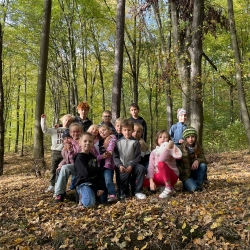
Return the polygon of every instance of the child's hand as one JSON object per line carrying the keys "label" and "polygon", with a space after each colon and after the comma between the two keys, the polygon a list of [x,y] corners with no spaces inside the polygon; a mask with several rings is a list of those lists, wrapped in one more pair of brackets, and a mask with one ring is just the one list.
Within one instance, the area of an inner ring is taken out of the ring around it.
{"label": "child's hand", "polygon": [[55,124],[54,127],[55,128],[59,128],[60,125],[59,124]]}
{"label": "child's hand", "polygon": [[70,150],[72,147],[72,143],[69,141],[65,143],[64,146],[65,151],[66,150]]}
{"label": "child's hand", "polygon": [[126,172],[126,168],[124,166],[120,166],[119,169],[121,173],[125,173]]}
{"label": "child's hand", "polygon": [[171,149],[173,148],[174,144],[174,142],[170,140],[169,140],[168,144],[168,148]]}
{"label": "child's hand", "polygon": [[198,169],[199,164],[198,160],[195,160],[192,165],[191,169],[194,170]]}
{"label": "child's hand", "polygon": [[41,118],[46,118],[46,116],[47,115],[43,114],[42,113]]}
{"label": "child's hand", "polygon": [[107,158],[108,157],[112,156],[112,151],[107,151],[106,154]]}
{"label": "child's hand", "polygon": [[106,152],[102,154],[102,159],[106,159],[107,157],[107,153]]}
{"label": "child's hand", "polygon": [[56,170],[60,170],[62,167],[63,166],[58,166]]}
{"label": "child's hand", "polygon": [[131,173],[132,170],[132,166],[128,166],[126,169],[126,171],[127,173]]}
{"label": "child's hand", "polygon": [[104,192],[104,190],[97,190],[97,196],[101,196]]}
{"label": "child's hand", "polygon": [[179,142],[181,144],[185,141],[182,139],[180,139]]}
{"label": "child's hand", "polygon": [[109,142],[111,138],[110,134],[104,141],[104,145],[103,143],[105,150],[108,146]]}
{"label": "child's hand", "polygon": [[153,180],[154,179],[150,179],[150,190],[155,190],[156,188],[156,186]]}

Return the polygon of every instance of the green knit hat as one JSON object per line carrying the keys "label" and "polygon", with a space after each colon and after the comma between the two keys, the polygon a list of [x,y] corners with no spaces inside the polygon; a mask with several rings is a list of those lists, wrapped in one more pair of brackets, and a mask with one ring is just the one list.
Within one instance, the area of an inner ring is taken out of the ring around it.
{"label": "green knit hat", "polygon": [[196,130],[194,130],[196,129],[192,127],[188,127],[184,130],[183,135],[183,139],[185,139],[190,136],[192,135],[197,137],[197,135],[198,135]]}

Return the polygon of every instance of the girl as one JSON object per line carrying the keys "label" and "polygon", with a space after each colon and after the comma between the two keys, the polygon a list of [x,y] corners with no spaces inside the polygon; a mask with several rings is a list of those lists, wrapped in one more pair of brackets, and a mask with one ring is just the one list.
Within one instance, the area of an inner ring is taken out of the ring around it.
{"label": "girl", "polygon": [[98,127],[100,139],[95,145],[96,155],[98,161],[100,165],[103,169],[103,172],[106,186],[108,193],[108,202],[112,202],[116,200],[116,191],[113,179],[115,167],[112,156],[116,141],[116,136],[112,134],[112,130],[109,126],[105,124],[102,124]]}
{"label": "girl", "polygon": [[183,137],[184,141],[182,145],[179,147],[182,152],[182,159],[177,161],[177,166],[180,173],[179,177],[183,184],[184,189],[188,191],[197,191],[202,190],[202,185],[207,172],[207,164],[202,147],[199,144],[197,140],[197,131],[192,127],[187,127],[183,133]]}
{"label": "girl", "polygon": [[94,144],[99,140],[99,136],[98,125],[94,124],[93,124],[88,128],[87,132],[88,132],[94,136]]}
{"label": "girl", "polygon": [[156,135],[155,142],[157,146],[150,154],[148,170],[147,179],[145,179],[144,184],[145,187],[150,187],[150,190],[155,190],[157,186],[164,186],[165,188],[158,198],[164,199],[162,198],[167,198],[174,194],[173,185],[178,181],[179,171],[176,165],[176,159],[180,159],[182,155],[180,149],[170,140],[170,136],[166,130],[160,130]]}

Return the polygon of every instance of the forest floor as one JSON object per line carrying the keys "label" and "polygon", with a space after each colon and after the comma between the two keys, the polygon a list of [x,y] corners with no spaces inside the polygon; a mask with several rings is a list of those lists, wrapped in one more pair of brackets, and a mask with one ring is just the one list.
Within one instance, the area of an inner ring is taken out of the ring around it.
{"label": "forest floor", "polygon": [[[204,188],[202,192],[188,193],[182,191],[182,187],[179,181],[175,187],[176,195],[167,200],[161,200],[157,198],[158,194],[148,194],[147,199],[142,201],[131,198],[123,202],[105,205],[99,205],[92,209],[79,210],[75,202],[73,193],[68,193],[65,202],[59,204],[54,202],[52,194],[44,192],[48,186],[49,174],[48,169],[43,177],[37,178],[32,171],[32,165],[31,156],[20,157],[11,153],[5,156],[4,174],[0,178],[0,249],[92,249],[130,249],[134,250],[153,249],[171,249],[175,250],[182,249],[250,249],[250,198],[249,194],[250,186],[250,154],[245,151],[208,155],[209,167],[208,177],[210,184]],[[46,154],[46,159],[50,164],[50,156]]]}

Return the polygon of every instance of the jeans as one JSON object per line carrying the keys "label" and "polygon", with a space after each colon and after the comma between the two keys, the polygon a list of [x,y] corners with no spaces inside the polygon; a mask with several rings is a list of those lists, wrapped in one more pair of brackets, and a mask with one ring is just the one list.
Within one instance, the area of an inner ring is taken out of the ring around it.
{"label": "jeans", "polygon": [[111,195],[116,195],[116,191],[115,186],[113,181],[114,171],[115,170],[107,169],[105,168],[103,173],[104,175],[105,182],[107,190],[108,190],[108,194]]}
{"label": "jeans", "polygon": [[189,178],[184,181],[183,180],[183,185],[186,190],[189,191],[195,191],[200,187],[202,186],[204,179],[205,176],[207,172],[207,165],[205,163],[201,163],[198,168],[199,169],[193,170],[192,169],[191,174]]}
{"label": "jeans", "polygon": [[89,208],[94,207],[96,203],[95,194],[94,190],[91,188],[91,184],[89,183],[84,183],[80,185],[79,184],[76,189],[79,195],[79,200],[82,204],[84,207]]}

